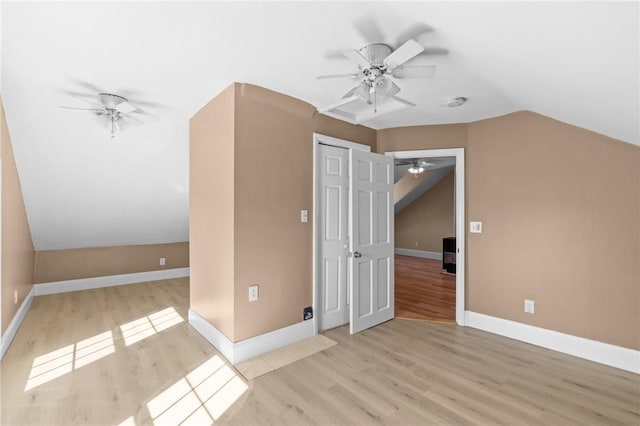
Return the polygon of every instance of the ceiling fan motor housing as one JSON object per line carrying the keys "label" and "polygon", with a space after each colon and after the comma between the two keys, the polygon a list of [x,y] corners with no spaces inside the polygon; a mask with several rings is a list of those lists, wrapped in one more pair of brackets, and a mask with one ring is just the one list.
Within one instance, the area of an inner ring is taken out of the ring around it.
{"label": "ceiling fan motor housing", "polygon": [[372,44],[362,47],[359,52],[372,66],[380,68],[381,67],[385,67],[383,62],[385,58],[389,56],[392,52],[391,47],[385,44],[380,43],[376,44]]}

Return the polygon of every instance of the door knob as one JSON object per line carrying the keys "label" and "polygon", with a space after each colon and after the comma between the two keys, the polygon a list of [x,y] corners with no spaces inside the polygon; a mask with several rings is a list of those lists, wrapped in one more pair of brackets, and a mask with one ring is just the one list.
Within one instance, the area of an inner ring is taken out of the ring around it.
{"label": "door knob", "polygon": [[356,258],[358,258],[362,257],[362,254],[360,252],[356,251],[353,256]]}

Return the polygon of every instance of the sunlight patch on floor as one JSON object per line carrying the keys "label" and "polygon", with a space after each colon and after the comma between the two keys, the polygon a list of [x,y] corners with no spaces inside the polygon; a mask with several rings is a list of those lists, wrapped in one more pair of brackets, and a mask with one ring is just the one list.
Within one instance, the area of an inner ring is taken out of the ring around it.
{"label": "sunlight patch on floor", "polygon": [[222,416],[225,412],[248,388],[247,384],[217,355],[215,355],[147,403],[148,410],[155,426],[164,425],[192,424],[197,425],[211,424]]}
{"label": "sunlight patch on floor", "polygon": [[52,380],[93,362],[115,352],[113,336],[111,330],[103,333],[99,334],[40,356],[34,359],[27,383],[24,390],[27,391]]}
{"label": "sunlight patch on floor", "polygon": [[160,311],[122,325],[120,327],[126,346],[129,346],[146,338],[171,327],[184,321],[183,317],[179,315],[173,307],[169,307]]}

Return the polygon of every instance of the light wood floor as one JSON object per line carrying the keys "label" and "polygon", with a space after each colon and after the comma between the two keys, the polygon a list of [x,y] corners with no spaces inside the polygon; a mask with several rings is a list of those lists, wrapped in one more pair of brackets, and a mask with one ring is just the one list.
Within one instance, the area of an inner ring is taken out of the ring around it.
{"label": "light wood floor", "polygon": [[420,319],[455,322],[456,288],[455,275],[442,274],[442,261],[399,255],[395,255],[395,310],[396,316],[401,318]]}
{"label": "light wood floor", "polygon": [[[523,424],[638,425],[640,421],[640,376],[454,324],[393,320],[351,337],[346,326],[325,333],[339,344],[244,384],[208,344],[185,322],[188,299],[188,281],[181,279],[46,296],[36,298],[2,364],[2,425],[40,424],[45,425],[113,425],[176,424],[186,418],[193,424],[231,424],[237,425],[372,424],[415,425],[446,424]],[[73,363],[69,372],[63,369],[70,357]],[[45,377],[51,370],[60,376]]]}

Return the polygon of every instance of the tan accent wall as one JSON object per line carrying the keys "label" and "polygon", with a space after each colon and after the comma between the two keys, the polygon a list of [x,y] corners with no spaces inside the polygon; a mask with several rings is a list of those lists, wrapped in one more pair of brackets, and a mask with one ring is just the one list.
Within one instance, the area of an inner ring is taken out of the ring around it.
{"label": "tan accent wall", "polygon": [[234,220],[234,187],[235,99],[236,86],[232,85],[204,106],[190,121],[190,307],[230,339],[234,339]]}
{"label": "tan accent wall", "polygon": [[[467,234],[466,273],[467,309],[478,312],[633,349],[640,349],[640,148],[529,112],[520,112],[464,125],[425,126],[380,130],[377,137],[378,152],[459,147],[465,147],[466,173],[466,219],[483,221],[483,234]],[[536,313],[532,315],[523,313],[524,298],[536,300]]]}
{"label": "tan accent wall", "polygon": [[[1,327],[3,334],[33,285],[34,257],[34,248],[26,214],[22,192],[2,103],[0,98],[0,113],[1,141],[0,156],[2,164],[1,179],[1,225],[2,229],[1,268],[2,312]],[[17,290],[18,297],[17,303],[14,303],[14,294]]]}
{"label": "tan accent wall", "polygon": [[454,172],[452,171],[427,191],[402,210],[395,215],[395,247],[416,250],[436,252],[442,253],[442,238],[454,236]]}
{"label": "tan accent wall", "polygon": [[[232,340],[236,342],[300,322],[304,306],[312,306],[312,240],[313,218],[307,223],[300,223],[300,209],[312,211],[313,149],[313,132],[375,146],[376,130],[349,124],[317,113],[314,107],[300,100],[249,84],[235,84],[208,104],[191,120],[191,296],[192,308]],[[259,301],[248,303],[248,286],[259,284]],[[208,278],[203,276],[203,270],[211,267]],[[214,276],[213,270],[222,267],[223,271]],[[220,288],[219,293],[209,289]],[[224,308],[224,315],[217,312]],[[226,322],[233,317],[231,325]]]}
{"label": "tan accent wall", "polygon": [[[41,283],[86,278],[133,273],[185,267],[189,267],[189,242],[177,243],[107,247],[36,251],[35,256],[35,283]],[[159,266],[159,260],[162,256],[167,260],[164,266]]]}
{"label": "tan accent wall", "polygon": [[[483,234],[469,234],[468,245],[469,291],[468,309],[491,315],[633,349],[640,349],[640,148],[529,112],[521,112],[473,123],[469,127],[468,172],[469,220],[483,221]],[[535,315],[523,313],[524,298],[536,300]]]}
{"label": "tan accent wall", "polygon": [[[313,106],[299,100],[256,86],[240,83],[236,104],[236,180],[235,221],[236,231],[235,248],[236,308],[235,337],[238,341],[294,324],[302,321],[303,308],[312,305],[312,242],[313,218],[307,223],[300,223],[300,209],[307,209],[312,213],[313,149],[313,132],[319,133],[373,146],[375,142],[375,131],[361,126],[356,126],[318,114]],[[248,286],[252,284],[260,284],[260,299],[255,302],[248,302]]]}
{"label": "tan accent wall", "polygon": [[450,125],[414,126],[378,130],[377,134],[377,148],[376,152],[383,153],[393,151],[402,151],[432,149],[451,148],[465,148],[467,145],[467,138],[468,124],[454,124]]}

